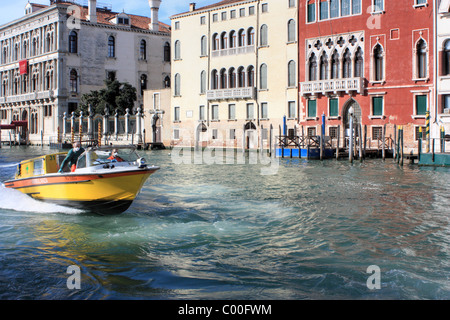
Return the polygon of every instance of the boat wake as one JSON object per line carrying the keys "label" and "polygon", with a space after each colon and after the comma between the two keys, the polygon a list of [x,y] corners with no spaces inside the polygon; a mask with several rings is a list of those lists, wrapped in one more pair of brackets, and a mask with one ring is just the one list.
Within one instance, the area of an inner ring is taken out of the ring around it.
{"label": "boat wake", "polygon": [[59,205],[48,203],[42,202],[34,199],[24,194],[19,191],[5,187],[4,184],[0,184],[0,209],[12,210],[17,211],[27,212],[44,213],[56,213],[75,214],[79,214],[85,212],[78,209],[66,207]]}

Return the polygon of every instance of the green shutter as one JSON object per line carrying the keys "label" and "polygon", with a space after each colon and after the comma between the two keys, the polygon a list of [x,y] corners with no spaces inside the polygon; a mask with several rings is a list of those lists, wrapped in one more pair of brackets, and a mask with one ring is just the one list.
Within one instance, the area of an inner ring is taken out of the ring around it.
{"label": "green shutter", "polygon": [[308,22],[314,22],[315,20],[315,3],[311,3],[313,4],[308,4]]}
{"label": "green shutter", "polygon": [[329,116],[331,117],[335,117],[339,116],[338,105],[338,99],[330,99],[329,102]]}
{"label": "green shutter", "polygon": [[427,107],[427,96],[425,95],[417,95],[416,98],[416,115],[426,115]]}
{"label": "green shutter", "polygon": [[316,100],[308,100],[308,117],[316,117]]}
{"label": "green shutter", "polygon": [[373,101],[372,99],[373,105],[373,116],[382,116],[383,114],[383,97],[373,97]]}

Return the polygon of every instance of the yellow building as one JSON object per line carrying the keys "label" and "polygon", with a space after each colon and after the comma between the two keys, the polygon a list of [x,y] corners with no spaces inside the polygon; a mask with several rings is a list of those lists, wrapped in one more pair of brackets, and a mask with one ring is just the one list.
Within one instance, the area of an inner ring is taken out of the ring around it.
{"label": "yellow building", "polygon": [[298,10],[296,0],[226,0],[197,9],[194,3],[190,4],[189,11],[171,17],[172,27],[172,90],[171,113],[173,145],[184,146],[218,146],[253,149],[270,147],[270,137],[277,136],[286,116],[286,127],[293,130],[298,122],[298,80],[297,69],[298,61],[297,20]]}

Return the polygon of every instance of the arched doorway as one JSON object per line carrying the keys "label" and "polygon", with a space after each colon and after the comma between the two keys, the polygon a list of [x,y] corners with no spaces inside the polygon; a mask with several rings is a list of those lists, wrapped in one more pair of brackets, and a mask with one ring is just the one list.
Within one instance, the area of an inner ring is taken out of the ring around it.
{"label": "arched doorway", "polygon": [[246,123],[244,127],[244,141],[245,149],[252,149],[257,148],[257,129],[255,124],[251,121],[247,123]]}
{"label": "arched doorway", "polygon": [[201,122],[197,127],[195,134],[196,148],[197,150],[201,145],[202,149],[204,146],[205,148],[208,141],[208,138],[207,133],[208,129],[204,122]]}
{"label": "arched doorway", "polygon": [[[358,102],[352,98],[351,99],[347,101],[343,108],[342,115],[345,141],[347,141],[347,138],[350,137],[350,116],[349,111],[352,106],[353,108],[353,128],[356,129],[361,123],[362,117],[362,113],[361,108]],[[357,129],[356,131],[356,135],[358,133]]]}
{"label": "arched doorway", "polygon": [[[20,141],[27,141],[27,134],[28,126],[22,126],[20,129]],[[21,116],[21,120],[23,121],[27,121],[27,123],[29,123],[28,118],[28,114],[27,110],[23,110]]]}
{"label": "arched doorway", "polygon": [[154,114],[152,118],[151,124],[152,126],[152,142],[155,143],[161,143],[161,121],[158,115],[156,114]]}

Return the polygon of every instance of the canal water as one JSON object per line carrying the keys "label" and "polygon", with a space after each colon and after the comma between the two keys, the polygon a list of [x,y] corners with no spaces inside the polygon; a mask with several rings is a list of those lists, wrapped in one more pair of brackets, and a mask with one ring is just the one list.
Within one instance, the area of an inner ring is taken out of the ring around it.
{"label": "canal water", "polygon": [[[328,160],[322,162],[297,159],[281,159],[273,174],[261,174],[266,165],[259,161],[229,161],[225,163],[179,163],[170,150],[141,152],[149,162],[162,167],[147,182],[137,199],[128,211],[118,216],[104,217],[68,208],[38,202],[16,191],[0,187],[0,299],[264,299],[287,300],[318,299],[450,299],[450,170],[446,168],[422,168],[412,165],[398,166],[392,159],[355,162]],[[0,151],[0,181],[12,178],[18,161],[52,151],[45,148],[3,147]],[[71,267],[80,268],[80,289],[68,287]]]}

